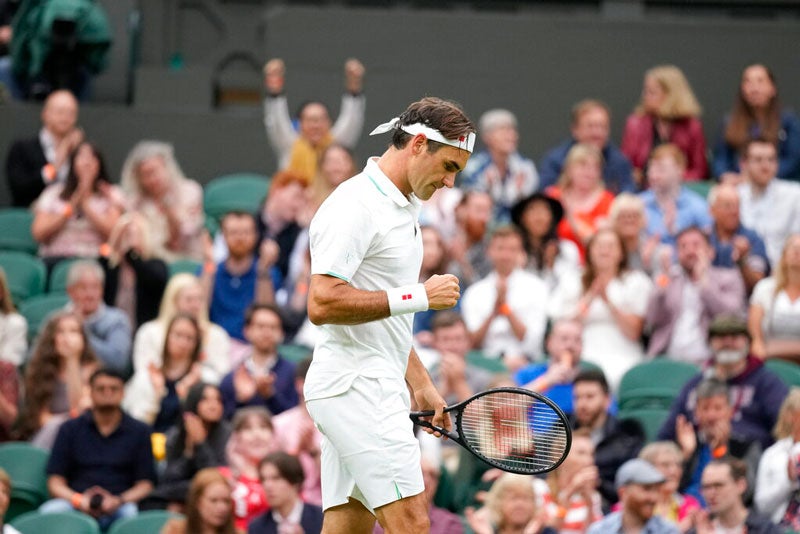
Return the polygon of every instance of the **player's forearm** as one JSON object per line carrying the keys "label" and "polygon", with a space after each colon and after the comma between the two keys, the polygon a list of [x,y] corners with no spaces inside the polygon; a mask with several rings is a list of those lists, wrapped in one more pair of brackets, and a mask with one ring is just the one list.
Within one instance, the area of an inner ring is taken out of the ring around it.
{"label": "player's forearm", "polygon": [[313,276],[311,282],[308,301],[308,315],[311,322],[317,325],[328,324],[348,325],[365,323],[389,317],[390,311],[387,293],[383,291],[371,291],[356,289],[342,279],[333,284],[320,282],[317,276]]}
{"label": "player's forearm", "polygon": [[412,347],[409,356],[405,377],[406,381],[412,389],[415,392],[426,387],[435,387],[431,378],[427,370],[422,363],[417,353]]}

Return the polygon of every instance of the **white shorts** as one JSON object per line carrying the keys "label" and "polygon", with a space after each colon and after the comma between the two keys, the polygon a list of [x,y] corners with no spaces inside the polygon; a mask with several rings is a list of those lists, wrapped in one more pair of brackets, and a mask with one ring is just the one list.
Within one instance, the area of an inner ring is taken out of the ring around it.
{"label": "white shorts", "polygon": [[420,445],[413,432],[413,424],[409,417],[409,395],[404,381],[358,377],[347,392],[336,396],[307,401],[308,412],[323,435],[321,451],[321,477],[323,509],[346,504],[349,497],[357,498],[372,514],[376,508],[403,498],[423,493],[424,487],[420,464]]}

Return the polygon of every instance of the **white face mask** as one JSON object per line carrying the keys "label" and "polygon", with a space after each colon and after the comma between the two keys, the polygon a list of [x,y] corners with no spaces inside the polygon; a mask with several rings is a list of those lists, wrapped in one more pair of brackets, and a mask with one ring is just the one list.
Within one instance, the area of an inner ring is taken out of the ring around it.
{"label": "white face mask", "polygon": [[736,363],[747,357],[747,349],[722,349],[714,353],[715,362],[723,365]]}

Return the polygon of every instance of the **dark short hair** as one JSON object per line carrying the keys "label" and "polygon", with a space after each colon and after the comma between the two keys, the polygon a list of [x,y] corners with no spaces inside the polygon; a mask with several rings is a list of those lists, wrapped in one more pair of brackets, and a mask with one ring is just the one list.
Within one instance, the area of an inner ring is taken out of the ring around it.
{"label": "dark short hair", "polygon": [[220,222],[220,227],[224,226],[225,221],[229,218],[246,218],[251,219],[255,227],[257,225],[257,221],[255,215],[249,212],[240,210],[234,210],[227,212],[221,217]]}
{"label": "dark short hair", "polygon": [[297,380],[305,380],[307,374],[312,362],[312,357],[307,357],[302,360],[298,362],[295,368],[294,378]]}
{"label": "dark short hair", "polygon": [[432,333],[441,328],[446,328],[461,324],[466,327],[465,321],[459,312],[452,310],[443,310],[435,313],[430,324],[430,329]]}
{"label": "dark short hair", "polygon": [[[466,115],[460,105],[454,102],[435,97],[425,97],[418,101],[411,103],[399,117],[398,127],[393,130],[392,139],[392,146],[399,149],[404,148],[413,136],[400,129],[400,126],[420,123],[437,130],[448,140],[477,131],[474,125]],[[429,139],[428,146],[428,152],[434,152],[446,145]]]}
{"label": "dark short hair", "polygon": [[270,303],[253,303],[246,308],[244,314],[244,322],[245,326],[249,326],[251,323],[256,313],[260,311],[269,311],[276,315],[280,321],[282,330],[283,328],[283,312],[278,306]]}
{"label": "dark short hair", "polygon": [[124,376],[116,370],[107,368],[99,368],[90,375],[89,381],[89,385],[93,386],[96,380],[101,377],[108,377],[116,379],[120,381],[124,384],[125,380]]}
{"label": "dark short hair", "polygon": [[598,383],[605,394],[609,394],[610,390],[608,382],[603,371],[596,369],[583,369],[578,373],[573,382],[573,386],[581,382]]}
{"label": "dark short hair", "polygon": [[728,455],[710,460],[707,466],[714,465],[722,465],[727,466],[734,481],[746,480],[747,478],[748,468],[746,462],[740,459]]}
{"label": "dark short hair", "polygon": [[681,230],[676,234],[675,238],[675,242],[679,241],[683,236],[690,233],[695,232],[701,235],[707,244],[711,243],[709,234],[697,225],[691,225]]}
{"label": "dark short hair", "polygon": [[739,155],[741,159],[747,159],[749,152],[751,146],[755,144],[766,144],[772,146],[777,155],[779,153],[778,146],[772,141],[764,137],[760,136],[756,136],[749,139],[742,145]]}
{"label": "dark short hair", "polygon": [[300,489],[305,479],[305,475],[301,464],[297,457],[282,451],[278,451],[269,454],[262,459],[258,466],[259,478],[263,481],[262,471],[264,466],[268,464],[276,467],[281,477],[293,485]]}

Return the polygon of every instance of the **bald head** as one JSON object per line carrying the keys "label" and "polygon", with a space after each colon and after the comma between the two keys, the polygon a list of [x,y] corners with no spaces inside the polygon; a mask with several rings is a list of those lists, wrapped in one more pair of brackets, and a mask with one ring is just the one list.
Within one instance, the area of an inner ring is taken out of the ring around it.
{"label": "bald head", "polygon": [[63,137],[73,129],[77,123],[78,115],[78,102],[72,93],[66,90],[58,90],[51,93],[46,99],[42,110],[41,119],[44,126],[50,133],[59,138]]}
{"label": "bald head", "polygon": [[735,232],[740,223],[740,202],[738,190],[735,186],[728,184],[721,184],[713,187],[709,192],[708,199],[711,214],[716,225],[722,230],[726,232]]}

